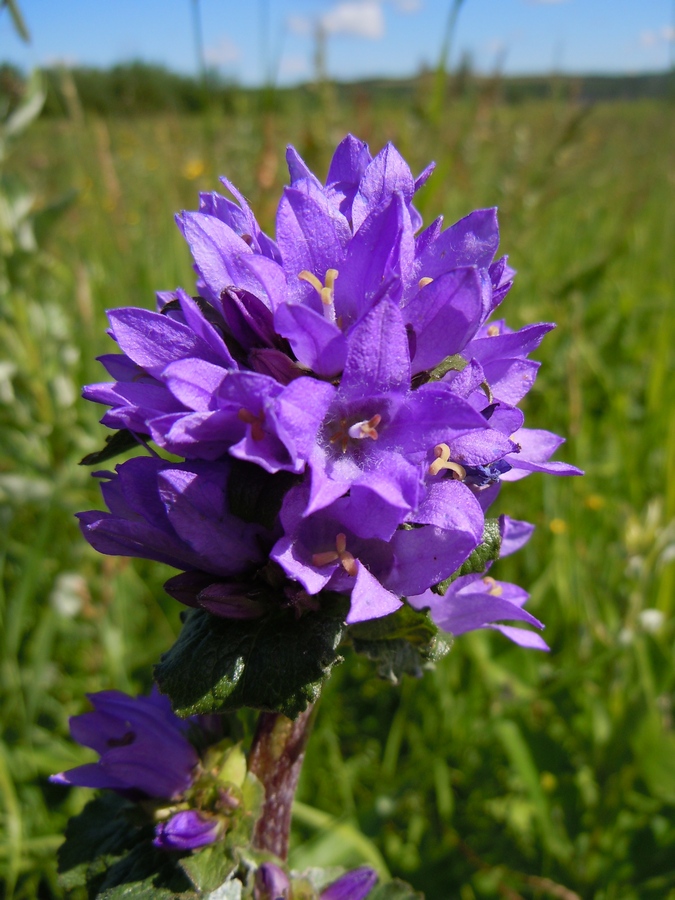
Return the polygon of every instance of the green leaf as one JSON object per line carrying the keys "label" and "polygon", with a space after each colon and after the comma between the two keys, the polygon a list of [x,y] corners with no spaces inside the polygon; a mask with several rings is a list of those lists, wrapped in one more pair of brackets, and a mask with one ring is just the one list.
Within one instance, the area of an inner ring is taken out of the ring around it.
{"label": "green leaf", "polygon": [[368,900],[424,900],[424,895],[416,891],[408,884],[396,879],[386,883],[378,885],[368,896]]}
{"label": "green leaf", "polygon": [[87,804],[79,815],[70,819],[65,830],[65,840],[58,852],[59,882],[67,889],[93,884],[102,879],[107,869],[134,846],[137,830],[130,827],[128,815],[133,808],[131,804],[116,794],[108,792]]}
{"label": "green leaf", "polygon": [[199,896],[185,873],[179,865],[180,858],[178,854],[160,851],[152,845],[151,840],[146,839],[109,868],[96,896],[98,900],[173,900],[196,900]]}
{"label": "green leaf", "polygon": [[30,42],[30,34],[25,23],[21,12],[15,0],[2,0],[2,6],[6,6],[9,10],[13,23],[14,27],[21,38],[26,42]]}
{"label": "green leaf", "polygon": [[232,848],[227,841],[221,841],[205,848],[201,851],[185,857],[180,862],[181,867],[187,875],[195,888],[202,892],[208,893],[214,891],[236,872],[239,864],[238,857],[232,852]]}
{"label": "green leaf", "polygon": [[155,667],[155,678],[163,692],[168,694],[178,715],[184,716],[233,710],[245,707],[281,713],[292,719],[318,698],[324,680],[329,676],[332,666],[341,660],[336,651],[344,629],[345,599],[323,596],[321,610],[297,618],[290,612],[283,611],[257,620],[223,620],[200,610],[189,612],[178,640]]}
{"label": "green leaf", "polygon": [[431,588],[437,594],[444,595],[451,583],[461,576],[477,573],[481,573],[485,571],[489,562],[496,560],[499,556],[501,545],[501,534],[498,519],[486,519],[482,541],[465,562],[453,575]]}
{"label": "green leaf", "polygon": [[274,474],[267,472],[258,465],[243,460],[231,459],[231,473],[228,479],[228,506],[231,513],[248,522],[261,524],[269,529],[273,527],[284,497],[290,488],[299,481],[299,476],[289,472],[281,471]]}
{"label": "green leaf", "polygon": [[397,684],[405,673],[419,678],[424,668],[428,668],[450,650],[450,644],[440,637],[437,629],[427,614],[406,605],[391,615],[350,626],[349,632],[355,651],[365,655],[378,663],[378,675]]}
{"label": "green leaf", "polygon": [[102,796],[90,801],[79,815],[70,820],[66,828],[65,841],[58,851],[58,865],[61,885],[68,890],[86,886],[89,898],[159,898],[183,897],[187,900],[196,897],[192,885],[178,865],[180,855],[163,853],[152,845],[154,830],[151,822],[144,817],[141,809],[113,792],[105,792]]}
{"label": "green leaf", "polygon": [[100,450],[86,455],[78,464],[89,466],[100,464],[123,453],[140,446],[138,438],[145,440],[151,436],[144,434],[135,434],[128,430],[123,429],[105,437],[106,446]]}

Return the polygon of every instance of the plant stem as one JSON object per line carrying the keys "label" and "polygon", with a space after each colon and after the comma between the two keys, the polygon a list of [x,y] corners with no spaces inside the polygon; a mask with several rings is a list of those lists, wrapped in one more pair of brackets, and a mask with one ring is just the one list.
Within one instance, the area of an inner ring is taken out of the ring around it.
{"label": "plant stem", "polygon": [[282,714],[261,713],[248,760],[248,768],[260,779],[265,789],[265,800],[262,813],[257,823],[254,836],[254,847],[271,852],[283,860],[287,859],[290,830],[292,805],[313,720],[314,709],[311,705],[293,721]]}

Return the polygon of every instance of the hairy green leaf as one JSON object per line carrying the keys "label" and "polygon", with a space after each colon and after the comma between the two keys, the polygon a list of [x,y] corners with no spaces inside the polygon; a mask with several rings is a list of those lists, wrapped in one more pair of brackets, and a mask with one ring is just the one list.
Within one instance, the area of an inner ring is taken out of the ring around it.
{"label": "hairy green leaf", "polygon": [[129,430],[123,429],[105,437],[106,444],[101,450],[90,453],[83,457],[79,464],[89,466],[97,465],[115,457],[123,453],[140,446],[138,438],[144,439],[149,439],[149,435],[141,434],[136,435]]}
{"label": "hairy green leaf", "polygon": [[424,670],[448,652],[450,644],[438,635],[438,630],[427,614],[406,605],[396,612],[388,616],[357,624],[350,628],[350,635],[355,650],[378,663],[378,675],[397,684],[405,673],[419,678]]}
{"label": "hairy green leaf", "polygon": [[447,579],[432,587],[433,591],[441,595],[445,594],[451,583],[461,576],[477,573],[481,573],[485,571],[489,562],[496,560],[499,556],[501,545],[501,534],[498,519],[486,519],[482,541],[460,568]]}
{"label": "hairy green leaf", "polygon": [[297,618],[291,611],[285,611],[255,620],[223,620],[200,610],[189,612],[178,640],[155,667],[155,678],[163,692],[169,695],[176,711],[180,716],[226,711],[247,707],[270,712],[279,712],[293,719],[318,698],[324,680],[329,676],[332,666],[341,660],[336,651],[344,628],[345,604],[338,599],[323,598],[322,609]]}

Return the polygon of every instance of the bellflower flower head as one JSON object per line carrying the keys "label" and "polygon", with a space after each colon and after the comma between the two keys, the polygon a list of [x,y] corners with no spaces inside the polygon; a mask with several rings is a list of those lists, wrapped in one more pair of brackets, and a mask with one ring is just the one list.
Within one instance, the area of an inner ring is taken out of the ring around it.
{"label": "bellflower flower head", "polygon": [[96,750],[100,760],[51,776],[50,781],[60,784],[111,790],[139,805],[139,815],[149,816],[154,823],[154,846],[164,850],[194,850],[216,841],[243,820],[252,821],[252,810],[246,806],[263,789],[246,768],[245,756],[239,747],[221,739],[222,725],[209,716],[192,716],[182,720],[172,712],[170,700],[155,688],[150,696],[131,697],[119,691],[106,691],[88,695],[95,710],[70,718],[71,735],[78,743]]}
{"label": "bellflower flower head", "polygon": [[[350,596],[349,624],[383,616],[448,579],[483,541],[485,512],[504,483],[536,471],[571,476],[580,470],[549,458],[563,440],[546,431],[526,428],[519,404],[535,380],[539,364],[528,357],[554,325],[540,322],[515,332],[493,315],[510,289],[515,274],[504,257],[495,258],[500,238],[495,209],[477,210],[446,229],[440,217],[425,229],[412,199],[434,169],[431,165],[417,179],[391,143],[373,157],[366,144],[349,134],[337,147],[323,184],[291,147],[286,154],[291,178],[278,205],[275,240],[262,231],[244,197],[224,178],[227,196],[214,192],[201,194],[198,212],[183,211],[176,220],[195,261],[196,296],[179,289],[157,294],[157,312],[128,308],[109,312],[110,332],[120,351],[100,358],[113,380],[86,387],[85,397],[110,407],[101,421],[186,460],[138,459],[122,464],[102,487],[109,511],[80,514],[84,535],[99,551],[157,559],[183,570],[166,588],[182,601],[225,617],[255,617],[266,614],[259,589],[274,567],[286,584],[271,579],[279,596],[301,592],[317,599],[324,588]],[[277,501],[272,522],[232,510],[228,491],[235,462],[270,477]],[[459,582],[450,594],[457,597],[470,583]],[[514,599],[515,619],[527,617]]]}

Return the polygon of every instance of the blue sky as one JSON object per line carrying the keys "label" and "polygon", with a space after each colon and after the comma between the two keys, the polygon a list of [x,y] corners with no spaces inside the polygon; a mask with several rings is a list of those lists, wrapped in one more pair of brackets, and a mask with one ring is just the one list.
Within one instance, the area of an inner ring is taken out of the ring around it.
{"label": "blue sky", "polygon": [[[199,0],[206,57],[223,74],[245,84],[259,83],[268,65],[281,85],[311,78],[317,25],[327,34],[326,54],[328,75],[342,79],[376,76],[406,76],[416,73],[422,65],[436,65],[450,0]],[[452,55],[454,62],[466,51],[479,71],[491,71],[498,62],[506,73],[569,72],[636,72],[665,70],[675,52],[675,0],[465,0],[460,12]],[[196,59],[192,20],[193,0],[19,0],[33,40],[27,47],[14,35],[6,10],[0,11],[0,59],[28,68],[60,61],[70,64],[105,66],[134,58],[162,64],[181,72],[195,72]]]}

